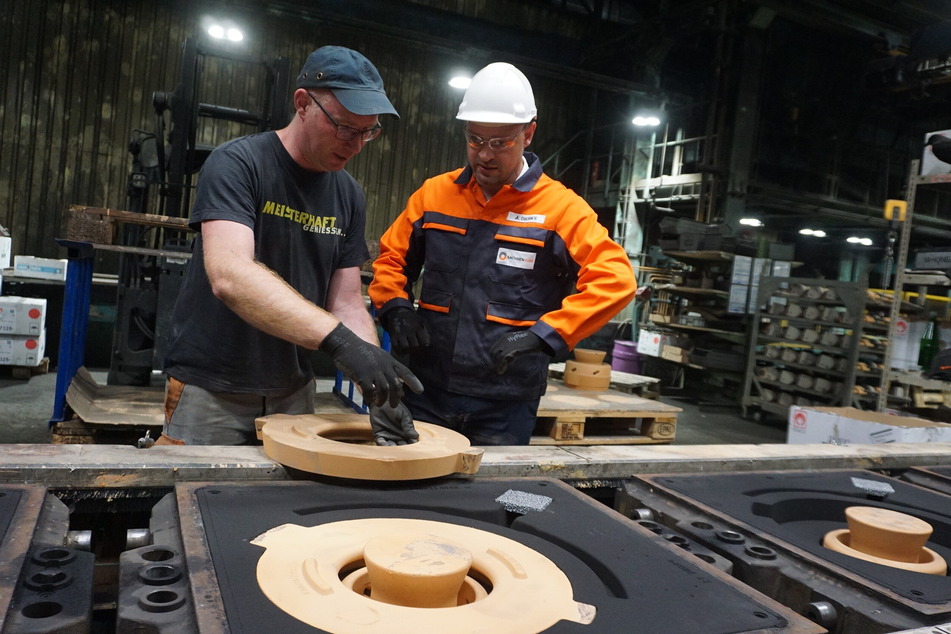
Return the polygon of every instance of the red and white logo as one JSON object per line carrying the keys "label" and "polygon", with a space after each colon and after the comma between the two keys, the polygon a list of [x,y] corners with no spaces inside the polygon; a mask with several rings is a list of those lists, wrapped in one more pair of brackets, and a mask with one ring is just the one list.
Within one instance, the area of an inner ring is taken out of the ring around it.
{"label": "red and white logo", "polygon": [[803,411],[798,411],[794,414],[792,423],[794,431],[804,431],[806,427],[807,423],[807,415]]}
{"label": "red and white logo", "polygon": [[895,324],[895,332],[896,336],[906,336],[908,333],[908,322],[903,319],[898,319]]}

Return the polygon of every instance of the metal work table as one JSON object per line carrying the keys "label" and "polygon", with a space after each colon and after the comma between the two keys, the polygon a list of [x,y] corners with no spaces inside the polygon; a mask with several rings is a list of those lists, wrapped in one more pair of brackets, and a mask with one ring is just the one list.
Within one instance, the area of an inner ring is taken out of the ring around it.
{"label": "metal work table", "polygon": [[[621,479],[633,474],[706,472],[711,473],[764,470],[819,469],[898,469],[951,464],[951,443],[897,443],[845,446],[824,444],[806,445],[767,444],[763,445],[541,446],[487,447],[479,471],[474,477],[551,477],[570,482]],[[167,487],[179,482],[200,481],[259,481],[296,479],[283,466],[268,458],[260,447],[194,446],[187,447],[161,446],[143,449],[122,445],[45,445],[12,444],[0,446],[0,484],[38,483],[52,487],[77,489]]]}

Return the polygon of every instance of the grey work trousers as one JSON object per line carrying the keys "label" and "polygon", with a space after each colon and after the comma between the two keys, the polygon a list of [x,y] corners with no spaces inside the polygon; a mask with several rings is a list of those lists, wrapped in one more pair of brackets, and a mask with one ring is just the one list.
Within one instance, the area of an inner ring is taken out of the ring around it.
{"label": "grey work trousers", "polygon": [[169,377],[166,385],[165,400],[165,420],[162,440],[158,444],[218,445],[250,445],[261,444],[256,435],[255,418],[272,414],[314,414],[316,385],[313,380],[295,392],[282,397],[268,397],[257,395],[214,392]]}

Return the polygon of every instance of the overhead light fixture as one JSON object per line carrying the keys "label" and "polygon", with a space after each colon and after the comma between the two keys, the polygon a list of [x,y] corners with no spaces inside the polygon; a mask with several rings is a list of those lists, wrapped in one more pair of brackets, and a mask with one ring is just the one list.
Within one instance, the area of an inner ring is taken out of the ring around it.
{"label": "overhead light fixture", "polygon": [[803,235],[822,238],[827,236],[826,231],[819,229],[804,228],[799,230],[799,234]]}
{"label": "overhead light fixture", "polygon": [[864,246],[871,246],[874,242],[869,238],[865,237],[853,236],[849,236],[846,240],[848,243],[861,245]]}
{"label": "overhead light fixture", "polygon": [[244,40],[244,32],[231,19],[222,19],[210,17],[206,17],[203,21],[205,30],[211,38],[218,40],[225,40],[236,43]]}
{"label": "overhead light fixture", "polygon": [[451,87],[457,89],[464,90],[468,88],[471,82],[471,76],[457,75],[451,78],[448,82]]}
{"label": "overhead light fixture", "polygon": [[655,127],[660,124],[660,120],[658,116],[654,115],[638,115],[633,118],[632,123],[638,127]]}
{"label": "overhead light fixture", "polygon": [[762,227],[763,223],[760,219],[754,218],[741,218],[739,222],[742,226],[743,225],[754,227]]}

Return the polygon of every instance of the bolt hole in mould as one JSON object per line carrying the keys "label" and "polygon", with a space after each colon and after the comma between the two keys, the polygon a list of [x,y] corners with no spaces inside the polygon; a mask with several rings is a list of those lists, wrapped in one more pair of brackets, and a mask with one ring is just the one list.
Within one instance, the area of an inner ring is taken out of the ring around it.
{"label": "bolt hole in mould", "polygon": [[[760,590],[832,632],[861,634],[917,630],[940,632],[951,622],[951,580],[946,571],[951,552],[951,496],[877,472],[856,470],[832,470],[638,476],[625,481],[616,506],[624,515],[641,516],[646,508],[667,529],[705,547],[732,564],[732,574],[752,588]],[[919,479],[949,486],[951,471],[941,474],[928,469],[908,469]]]}
{"label": "bolt hole in mould", "polygon": [[[312,470],[292,482],[181,484],[152,510],[153,544],[123,553],[117,632],[364,632],[368,633],[471,632],[517,633],[550,632],[733,632],[823,632],[821,627],[730,577],[725,559],[706,549],[702,559],[686,549],[682,540],[670,540],[559,480],[535,478],[460,477],[455,470],[473,464],[457,460],[443,475],[412,478],[405,466],[393,469],[403,479],[385,479],[365,461],[379,455],[385,462],[423,451],[419,446],[377,447],[347,441],[345,453],[364,447],[357,458],[371,479],[358,479],[359,470],[342,464],[339,456],[323,461],[327,443],[298,443],[314,434],[313,421],[260,421],[266,449]],[[176,586],[175,568],[180,566],[187,581],[186,602],[165,611],[148,611],[142,601],[144,593]],[[165,548],[174,555],[159,562],[146,555],[150,548]],[[169,567],[146,575],[142,569],[157,564]],[[330,469],[345,476],[323,474],[321,465]],[[268,435],[281,441],[268,449]]]}

